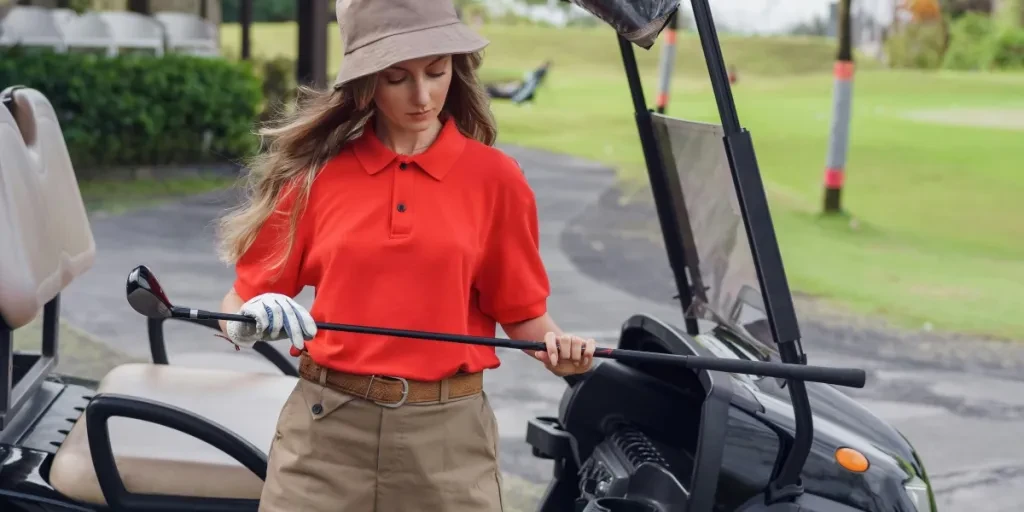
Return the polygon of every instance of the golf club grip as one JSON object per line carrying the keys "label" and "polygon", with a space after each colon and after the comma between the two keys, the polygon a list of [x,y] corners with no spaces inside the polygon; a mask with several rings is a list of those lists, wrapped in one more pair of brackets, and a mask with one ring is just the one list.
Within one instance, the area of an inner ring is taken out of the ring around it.
{"label": "golf club grip", "polygon": [[723,359],[715,357],[686,356],[625,350],[607,349],[602,348],[596,351],[595,356],[604,357],[630,362],[669,364],[691,368],[725,372],[810,381],[832,384],[839,386],[861,388],[866,384],[866,373],[858,369],[832,368],[774,362]]}

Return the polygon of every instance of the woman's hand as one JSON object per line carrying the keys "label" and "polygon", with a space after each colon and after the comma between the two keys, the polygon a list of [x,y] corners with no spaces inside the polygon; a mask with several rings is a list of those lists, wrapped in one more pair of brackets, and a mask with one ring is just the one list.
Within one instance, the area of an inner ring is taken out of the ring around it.
{"label": "woman's hand", "polygon": [[274,341],[288,338],[293,346],[292,354],[303,351],[305,341],[312,340],[317,331],[315,321],[307,310],[290,297],[275,293],[264,293],[249,300],[240,307],[238,313],[256,319],[255,323],[236,321],[228,321],[223,328],[226,332],[227,336],[235,345],[250,348],[258,341]]}
{"label": "woman's hand", "polygon": [[592,339],[586,339],[569,334],[557,335],[553,332],[547,332],[544,337],[544,341],[547,347],[547,351],[536,351],[532,353],[534,357],[545,364],[549,371],[560,377],[587,372],[592,366],[593,358],[597,343]]}

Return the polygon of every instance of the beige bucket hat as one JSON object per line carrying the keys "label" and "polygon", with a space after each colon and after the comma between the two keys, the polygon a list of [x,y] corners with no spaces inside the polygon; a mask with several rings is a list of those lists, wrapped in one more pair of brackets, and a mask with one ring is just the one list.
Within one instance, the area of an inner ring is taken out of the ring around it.
{"label": "beige bucket hat", "polygon": [[469,53],[481,50],[490,43],[465,25],[458,17],[452,0],[336,0],[336,13],[344,49],[344,56],[334,85],[335,89],[354,79],[380,71],[398,62],[435,55]]}

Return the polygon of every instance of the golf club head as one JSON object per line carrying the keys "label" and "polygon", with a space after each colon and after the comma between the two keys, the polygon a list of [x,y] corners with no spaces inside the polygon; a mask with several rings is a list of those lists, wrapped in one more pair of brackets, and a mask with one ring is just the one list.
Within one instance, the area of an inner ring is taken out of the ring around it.
{"label": "golf club head", "polygon": [[126,293],[127,299],[132,308],[144,316],[151,318],[168,318],[172,316],[172,305],[152,272],[145,265],[140,265],[131,271],[126,282]]}

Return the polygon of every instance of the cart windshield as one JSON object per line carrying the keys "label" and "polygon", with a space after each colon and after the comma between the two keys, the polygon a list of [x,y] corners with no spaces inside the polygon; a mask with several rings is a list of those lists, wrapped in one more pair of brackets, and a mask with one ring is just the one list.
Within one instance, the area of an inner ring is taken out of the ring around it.
{"label": "cart windshield", "polygon": [[728,327],[739,334],[749,336],[769,347],[775,345],[768,327],[758,277],[747,236],[744,218],[740,208],[723,139],[724,133],[722,126],[688,121],[652,113],[652,121],[661,159],[670,182],[675,217],[679,221],[686,261],[690,269],[691,297],[690,316]]}

